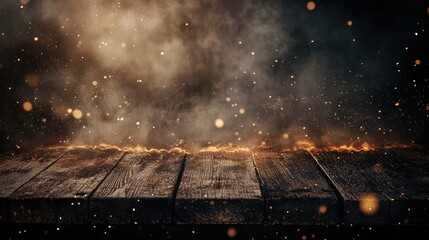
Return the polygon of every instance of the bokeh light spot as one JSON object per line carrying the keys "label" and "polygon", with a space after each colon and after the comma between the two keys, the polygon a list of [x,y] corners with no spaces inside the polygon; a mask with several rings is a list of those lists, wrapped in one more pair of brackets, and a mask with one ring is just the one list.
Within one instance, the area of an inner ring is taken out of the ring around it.
{"label": "bokeh light spot", "polygon": [[214,123],[217,128],[222,128],[224,126],[224,122],[223,119],[219,118],[215,120],[215,123]]}
{"label": "bokeh light spot", "polygon": [[318,209],[318,213],[321,215],[326,214],[328,209],[327,208],[325,205],[321,205]]}
{"label": "bokeh light spot", "polygon": [[315,9],[316,5],[314,1],[309,1],[306,6],[309,11],[313,11]]}
{"label": "bokeh light spot", "polygon": [[227,231],[227,235],[229,238],[233,238],[235,237],[237,233],[236,229],[231,227],[231,229],[230,227]]}
{"label": "bokeh light spot", "polygon": [[27,111],[28,112],[32,110],[33,106],[31,102],[27,101],[25,101],[22,106],[23,106],[24,111]]}
{"label": "bokeh light spot", "polygon": [[379,200],[377,196],[371,193],[366,193],[361,196],[359,200],[359,208],[362,213],[367,216],[372,216],[376,214],[379,209]]}
{"label": "bokeh light spot", "polygon": [[76,119],[81,119],[83,115],[82,111],[78,109],[74,109],[72,112],[72,116]]}

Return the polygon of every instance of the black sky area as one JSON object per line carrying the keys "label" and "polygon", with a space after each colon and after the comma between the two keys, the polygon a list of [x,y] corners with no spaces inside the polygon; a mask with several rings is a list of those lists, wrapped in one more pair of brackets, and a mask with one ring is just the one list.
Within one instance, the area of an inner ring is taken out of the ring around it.
{"label": "black sky area", "polygon": [[[190,144],[199,141],[189,129],[195,124],[191,118],[200,111],[199,104],[204,104],[206,111],[217,107],[214,103],[219,95],[223,102],[230,88],[238,88],[242,92],[236,97],[246,109],[246,115],[236,122],[224,120],[226,125],[212,143],[241,145],[234,134],[242,124],[240,138],[252,139],[251,143],[263,141],[277,146],[284,132],[288,132],[291,141],[300,140],[302,127],[311,134],[307,137],[320,146],[339,143],[332,134],[327,141],[324,136],[338,130],[338,139],[354,142],[357,138],[382,146],[399,143],[428,147],[429,118],[429,1],[417,0],[366,1],[358,0],[315,1],[317,7],[312,11],[306,10],[307,1],[271,1],[260,1],[260,6],[252,3],[246,20],[233,15],[242,9],[241,2],[220,1],[216,4],[208,4],[180,14],[191,19],[204,19],[204,15],[216,14],[215,19],[222,19],[222,13],[232,15],[229,25],[224,27],[222,22],[191,23],[188,31],[184,25],[162,31],[166,37],[185,39],[186,61],[183,66],[200,64],[192,70],[181,71],[167,90],[135,90],[134,84],[121,88],[121,94],[129,93],[131,108],[152,107],[156,113],[147,115],[148,126],[146,141],[121,139],[114,143],[125,145],[146,145],[152,138],[155,146],[177,146],[179,137]],[[0,152],[57,144],[88,136],[81,132],[83,124],[90,128],[98,122],[109,123],[116,120],[117,115],[89,121],[79,92],[90,88],[92,80],[88,85],[67,78],[85,79],[89,74],[95,79],[110,74],[134,81],[137,76],[126,70],[114,70],[100,63],[100,57],[90,51],[77,49],[76,44],[79,40],[72,31],[82,32],[85,27],[71,24],[71,30],[66,33],[54,19],[43,17],[46,9],[41,0],[33,0],[24,6],[17,0],[0,4]],[[229,65],[235,64],[234,55],[218,63],[218,56],[231,49],[241,34],[229,31],[236,28],[238,32],[253,22],[252,16],[258,16],[258,21],[269,22],[270,14],[260,15],[258,11],[270,11],[273,5],[278,13],[274,18],[278,31],[272,36],[262,36],[260,40],[253,38],[255,48],[271,49],[267,41],[271,37],[278,39],[274,44],[280,51],[267,54],[252,63],[262,72],[262,79],[266,84],[259,88],[249,85],[248,76],[238,77],[240,82],[217,81],[230,75],[219,73],[219,68],[231,73]],[[197,26],[212,27],[217,34],[219,51],[196,45],[200,34],[206,34],[207,30]],[[113,125],[119,129],[131,129],[138,134],[135,115],[129,110],[131,120],[129,125]],[[84,109],[84,118],[77,120],[65,111],[68,107]],[[216,117],[209,114],[209,136],[218,134],[212,123]],[[228,116],[230,109],[221,105],[218,115]],[[246,125],[254,122],[263,126],[258,136],[258,130]],[[32,111],[25,111],[22,104],[27,101],[32,103]],[[38,78],[36,86],[28,82],[29,74]],[[107,90],[99,90],[99,96],[108,101]],[[184,119],[181,126],[173,125],[179,117]],[[97,110],[103,107],[103,100],[97,100]],[[194,79],[181,84],[180,78]],[[205,135],[201,141],[210,141]],[[288,110],[279,111],[279,106]],[[58,110],[57,105],[66,107]],[[170,138],[173,130],[175,139]],[[99,144],[92,139],[89,143]]]}

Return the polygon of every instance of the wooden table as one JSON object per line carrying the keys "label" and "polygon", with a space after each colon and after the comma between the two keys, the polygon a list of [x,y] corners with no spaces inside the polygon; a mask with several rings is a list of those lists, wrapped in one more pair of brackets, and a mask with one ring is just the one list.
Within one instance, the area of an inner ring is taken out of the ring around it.
{"label": "wooden table", "polygon": [[275,151],[193,152],[188,153],[170,152],[130,153],[108,150],[82,150],[39,152],[16,154],[4,154],[0,156],[0,223],[106,224],[142,224],[149,223],[172,224],[243,224],[328,225],[346,224],[363,225],[429,224],[429,151],[414,149],[388,149],[367,152],[308,152],[304,151],[284,152]]}

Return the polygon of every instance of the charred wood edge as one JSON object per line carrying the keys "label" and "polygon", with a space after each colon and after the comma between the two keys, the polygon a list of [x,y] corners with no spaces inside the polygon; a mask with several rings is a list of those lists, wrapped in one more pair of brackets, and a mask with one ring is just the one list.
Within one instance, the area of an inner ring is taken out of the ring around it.
{"label": "charred wood edge", "polygon": [[[11,217],[11,216],[10,197],[19,190],[25,185],[34,179],[39,175],[45,171],[49,168],[65,155],[65,153],[61,153],[52,163],[49,164],[39,172],[32,177],[27,181],[22,184],[9,195],[7,202],[7,221],[10,221]],[[46,157],[48,157],[48,155],[46,155],[39,159],[42,159]]]}
{"label": "charred wood edge", "polygon": [[260,175],[259,171],[256,165],[255,154],[252,152],[251,154],[253,166],[255,170],[256,174],[258,180],[261,193],[263,200],[263,208],[264,206],[263,213],[263,223],[265,226],[268,222],[268,213],[267,208],[268,210],[267,201],[267,197],[268,197],[264,181],[263,180]]}
{"label": "charred wood edge", "polygon": [[314,161],[317,165],[317,167],[320,171],[322,175],[331,187],[333,190],[337,198],[339,207],[339,224],[344,223],[344,210],[345,212],[344,205],[344,199],[339,190],[340,189],[334,181],[327,172],[325,168],[321,165],[317,158],[309,151],[306,151]]}
{"label": "charred wood edge", "polygon": [[128,152],[124,152],[119,158],[110,170],[100,181],[94,189],[90,192],[85,200],[87,203],[87,209],[88,223],[91,221],[89,221],[91,214],[91,205],[90,207],[91,202],[90,200],[95,192],[101,185],[105,180],[113,171],[117,166],[123,159],[127,153]]}
{"label": "charred wood edge", "polygon": [[188,158],[188,154],[185,154],[183,157],[179,171],[174,185],[172,196],[171,216],[171,223],[173,224],[177,222],[176,219],[176,197],[179,190],[180,183],[181,183],[185,167],[187,158]]}

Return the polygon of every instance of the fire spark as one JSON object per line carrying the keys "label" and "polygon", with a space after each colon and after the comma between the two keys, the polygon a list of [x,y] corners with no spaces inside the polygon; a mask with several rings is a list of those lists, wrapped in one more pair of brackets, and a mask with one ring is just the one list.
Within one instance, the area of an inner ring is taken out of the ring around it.
{"label": "fire spark", "polygon": [[188,151],[182,148],[176,147],[170,149],[156,148],[149,148],[138,145],[136,146],[123,146],[123,147],[115,145],[105,144],[101,144],[97,145],[80,145],[58,146],[51,146],[44,150],[60,150],[64,151],[81,150],[115,150],[123,152],[136,153],[170,153],[174,152],[179,153],[188,153]]}

